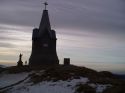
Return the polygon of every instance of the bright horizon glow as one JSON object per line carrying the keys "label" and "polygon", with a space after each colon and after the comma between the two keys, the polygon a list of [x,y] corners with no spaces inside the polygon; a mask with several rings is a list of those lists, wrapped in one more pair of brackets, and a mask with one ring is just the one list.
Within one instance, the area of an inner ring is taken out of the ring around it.
{"label": "bright horizon glow", "polygon": [[[113,43],[116,40],[112,39],[105,38],[105,36],[101,36],[101,34],[89,33],[86,32],[88,31],[80,32],[78,29],[77,32],[72,30],[74,32],[71,34],[60,33],[60,32],[64,32],[67,30],[65,29],[57,29],[57,30],[55,29],[57,33],[57,52],[61,65],[63,62],[63,58],[67,57],[71,58],[71,64],[82,66],[86,66],[97,70],[100,71],[104,70],[108,70],[115,73],[121,73],[125,74],[124,69],[125,64],[124,61],[125,58],[121,56],[117,56],[117,58],[115,58],[117,54],[115,56],[114,54],[116,49],[120,48],[119,47],[117,44]],[[6,34],[9,38],[11,39],[9,40],[0,41],[1,42],[8,44],[10,44],[12,45],[7,47],[1,46],[0,49],[0,64],[11,66],[12,65],[16,65],[16,63],[18,60],[19,53],[23,53],[23,62],[24,62],[29,59],[31,51],[32,46],[31,42],[32,43],[31,39],[32,35],[31,35],[33,27],[18,26],[14,27],[15,30],[10,30],[8,29],[13,29],[13,27],[12,25],[3,25],[3,27],[6,27],[6,30],[3,30],[8,32]],[[75,35],[76,33],[81,35]],[[5,33],[6,32],[2,33],[3,34],[5,34]],[[121,51],[125,51],[124,49]],[[31,32],[31,33],[28,32],[30,31]],[[0,25],[1,26],[2,28],[2,25]],[[30,30],[28,31],[25,30]],[[23,33],[22,31],[23,29]],[[121,43],[120,45],[122,45]],[[124,47],[124,44],[123,45]]]}

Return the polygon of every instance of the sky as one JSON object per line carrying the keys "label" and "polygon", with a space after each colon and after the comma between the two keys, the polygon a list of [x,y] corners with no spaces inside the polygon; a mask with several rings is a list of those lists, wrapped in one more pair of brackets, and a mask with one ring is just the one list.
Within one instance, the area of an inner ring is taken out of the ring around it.
{"label": "sky", "polygon": [[[76,65],[89,67],[98,70],[98,71],[103,70],[108,70],[114,73],[120,73],[125,74],[125,0],[48,0],[49,5],[47,7],[49,13],[52,29],[56,30],[57,38],[57,52],[60,62],[63,63],[63,58],[71,58],[71,63]],[[30,56],[32,44],[32,29],[38,27],[41,19],[42,12],[44,8],[43,2],[46,0],[0,0],[0,64],[7,65],[15,65],[18,60],[19,53],[23,53],[23,61],[28,61]]]}

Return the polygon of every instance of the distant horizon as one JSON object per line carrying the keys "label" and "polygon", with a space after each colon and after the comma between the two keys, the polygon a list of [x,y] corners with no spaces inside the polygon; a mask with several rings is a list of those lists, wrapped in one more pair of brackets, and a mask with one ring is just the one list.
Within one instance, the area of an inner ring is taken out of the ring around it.
{"label": "distant horizon", "polygon": [[[88,63],[88,62],[82,62],[81,64],[79,63],[79,64],[76,64],[75,62],[72,63],[71,61],[71,65],[75,65],[76,66],[86,67],[97,71],[108,71],[114,73],[114,74],[121,74],[121,75],[125,75],[125,70],[121,70],[124,69],[125,65],[119,66],[116,63],[115,66],[117,66],[117,67],[121,67],[121,69],[116,69],[114,68],[113,69],[106,66],[107,64],[100,63],[98,62],[96,63],[95,61],[94,63],[91,63],[90,62]],[[10,67],[10,66],[17,66],[17,62],[0,62],[0,65],[7,66],[7,67]],[[64,63],[62,61],[60,62],[61,66]],[[112,65],[111,63],[110,65]],[[24,62],[23,62],[24,63]],[[98,64],[97,63],[98,63]]]}

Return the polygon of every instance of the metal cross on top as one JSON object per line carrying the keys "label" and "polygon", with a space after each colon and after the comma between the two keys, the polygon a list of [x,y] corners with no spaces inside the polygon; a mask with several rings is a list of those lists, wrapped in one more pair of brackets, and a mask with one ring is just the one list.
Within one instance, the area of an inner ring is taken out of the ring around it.
{"label": "metal cross on top", "polygon": [[46,10],[46,6],[49,4],[46,2],[42,4],[46,5],[45,6],[45,10]]}

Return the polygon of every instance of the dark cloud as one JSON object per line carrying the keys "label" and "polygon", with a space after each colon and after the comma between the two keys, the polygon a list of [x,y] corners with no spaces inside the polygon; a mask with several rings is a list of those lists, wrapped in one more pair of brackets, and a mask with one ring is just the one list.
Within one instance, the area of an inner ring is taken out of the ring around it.
{"label": "dark cloud", "polygon": [[15,48],[16,46],[11,43],[1,42],[0,43],[0,48]]}
{"label": "dark cloud", "polygon": [[[118,41],[123,41],[125,38],[125,5],[124,7],[125,3],[123,0],[79,0],[62,0],[52,0],[54,1],[49,1],[49,5],[48,8],[50,16],[51,24],[54,29],[58,29],[57,33],[74,35],[84,37],[95,37],[99,36],[98,33],[102,34],[100,36],[104,35],[103,34],[109,38],[115,38],[120,40]],[[26,33],[32,33],[32,28],[28,29],[22,27],[28,27],[29,26],[33,28],[34,27],[38,27],[44,7],[42,4],[41,0],[0,0],[0,15],[1,13],[0,20],[0,34],[1,32],[0,39],[3,40],[21,40],[24,38],[18,38],[11,35],[10,34],[23,31]],[[5,25],[13,25],[10,27],[5,27]],[[84,31],[89,32],[91,32],[86,34],[85,34]],[[16,26],[21,26],[16,28],[13,27]],[[65,30],[60,30],[60,29],[64,29]],[[19,28],[21,27],[24,29]],[[92,34],[89,33],[93,32],[92,33]]]}
{"label": "dark cloud", "polygon": [[[79,0],[75,1],[77,0],[54,0],[53,1],[49,1],[49,5],[48,7],[50,15],[52,26],[55,28],[68,28],[72,29],[77,28],[83,30],[94,31],[96,32],[116,34],[119,33],[125,33],[125,10],[125,2],[122,0]],[[1,23],[14,24],[29,26],[38,26],[39,24],[42,12],[42,11],[44,7],[42,4],[41,0],[10,0],[2,0],[0,4],[0,9],[1,15],[0,17]]]}
{"label": "dark cloud", "polygon": [[[58,54],[63,56],[68,56],[74,58],[71,60],[77,59],[82,62],[84,61],[82,60],[94,62],[93,61],[97,62],[101,61],[110,62],[108,61],[114,62],[119,61],[124,62],[125,58],[125,57],[121,55],[124,55],[125,43],[124,45],[125,35],[125,1],[123,0],[48,0],[49,4],[48,8],[50,16],[51,25],[56,31],[59,38],[57,44],[57,48],[60,47]],[[10,53],[8,55],[7,57],[1,53],[0,54],[1,58],[0,59],[5,59],[10,60],[11,58],[15,61],[15,54],[17,54],[23,51],[23,53],[30,55],[31,49],[31,37],[33,27],[38,27],[41,19],[42,11],[44,9],[44,5],[42,4],[41,0],[0,0],[0,50],[2,50],[2,48],[10,48],[10,50],[4,50],[6,55],[6,51]],[[15,48],[12,51],[11,50],[10,52],[11,48]],[[13,53],[13,57],[11,56],[11,52]],[[43,2],[46,0],[42,0]]]}
{"label": "dark cloud", "polygon": [[0,35],[0,41],[15,41],[13,42],[20,41],[27,41],[25,39],[21,38],[14,37],[12,36]]}

